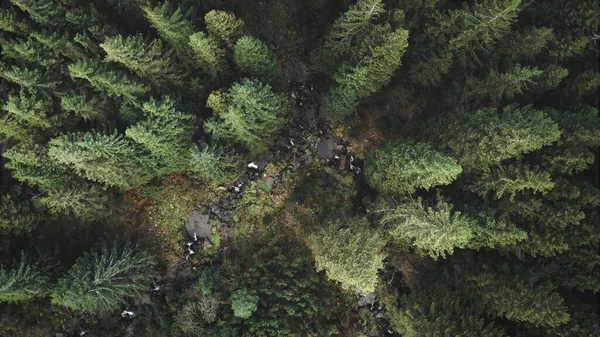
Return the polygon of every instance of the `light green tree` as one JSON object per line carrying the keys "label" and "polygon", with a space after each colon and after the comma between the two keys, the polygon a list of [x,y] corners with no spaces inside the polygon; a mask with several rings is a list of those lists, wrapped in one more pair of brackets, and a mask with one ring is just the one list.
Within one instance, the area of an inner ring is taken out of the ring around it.
{"label": "light green tree", "polygon": [[275,56],[263,42],[251,36],[244,36],[236,42],[234,49],[234,62],[242,72],[265,83],[269,83],[273,88],[280,89],[284,86],[284,77],[282,68]]}
{"label": "light green tree", "polygon": [[141,297],[144,291],[152,280],[154,262],[151,254],[138,244],[119,239],[110,244],[106,242],[81,256],[71,268],[66,276],[60,280],[58,285],[52,294],[52,303],[75,310],[91,312],[115,310],[128,299]]}
{"label": "light green tree", "polygon": [[330,223],[309,237],[309,245],[314,255],[317,271],[325,270],[328,278],[341,284],[342,288],[350,290],[359,290],[365,292],[373,292],[377,281],[377,270],[383,267],[383,260],[387,255],[381,251],[387,242],[378,230],[371,229],[367,218],[353,218],[347,220]]}
{"label": "light green tree", "polygon": [[245,289],[237,289],[231,296],[231,307],[234,312],[234,316],[239,318],[246,319],[250,318],[255,311],[257,310],[257,306],[259,299],[254,293]]}
{"label": "light green tree", "polygon": [[192,54],[188,44],[190,36],[194,33],[194,27],[192,23],[187,17],[188,15],[181,10],[181,8],[173,9],[168,2],[163,2],[154,6],[147,5],[141,7],[152,27],[156,29],[160,37],[170,45],[183,62],[191,58]]}
{"label": "light green tree", "polygon": [[53,284],[52,276],[59,270],[59,264],[53,260],[53,256],[36,256],[35,258],[29,257],[22,251],[20,260],[11,267],[7,267],[0,265],[0,302],[20,302],[42,297],[47,296]]}
{"label": "light green tree", "polygon": [[269,85],[264,85],[257,80],[243,79],[241,81],[233,84],[228,92],[217,91],[210,94],[207,101],[207,106],[212,109],[215,116],[204,123],[205,129],[217,139],[231,139],[241,144],[253,154],[261,153],[274,139],[284,124],[285,98],[281,95],[273,93]]}
{"label": "light green tree", "polygon": [[377,204],[375,211],[379,216],[379,223],[393,238],[395,242],[407,248],[414,248],[418,254],[430,256],[435,259],[440,257],[445,258],[447,254],[451,255],[456,248],[465,248],[473,236],[473,227],[477,225],[474,221],[466,217],[457,211],[453,211],[453,206],[438,196],[438,200],[431,206],[425,204],[421,198],[408,200],[401,202],[395,202],[383,199]]}
{"label": "light green tree", "polygon": [[471,178],[465,188],[470,191],[478,194],[484,198],[490,191],[496,199],[500,199],[503,195],[507,194],[510,198],[514,198],[515,194],[524,190],[529,190],[544,193],[554,187],[554,183],[549,172],[540,170],[540,167],[521,164],[515,165],[502,165],[493,167],[488,171],[479,171]]}
{"label": "light green tree", "polygon": [[436,151],[429,145],[425,143],[416,143],[412,141],[400,140],[401,141],[390,142],[369,152],[365,159],[365,177],[370,186],[382,193],[401,194],[411,194],[418,188],[429,189],[435,186],[450,184],[462,171],[461,167],[455,160]]}
{"label": "light green tree", "polygon": [[200,146],[195,146],[190,149],[190,162],[189,166],[191,171],[197,172],[200,176],[216,184],[227,184],[232,182],[241,175],[244,164],[242,157],[231,150],[227,151],[216,146],[209,146],[207,143]]}
{"label": "light green tree", "polygon": [[189,45],[193,51],[194,59],[199,67],[202,69],[213,78],[215,78],[226,70],[225,54],[226,54],[225,50],[220,47],[217,40],[214,37],[210,36],[203,32],[199,32],[192,34],[189,38]]}
{"label": "light green tree", "polygon": [[244,23],[242,19],[238,19],[233,13],[219,10],[211,10],[206,14],[204,18],[206,29],[210,35],[217,38],[231,48],[237,40],[241,37]]}

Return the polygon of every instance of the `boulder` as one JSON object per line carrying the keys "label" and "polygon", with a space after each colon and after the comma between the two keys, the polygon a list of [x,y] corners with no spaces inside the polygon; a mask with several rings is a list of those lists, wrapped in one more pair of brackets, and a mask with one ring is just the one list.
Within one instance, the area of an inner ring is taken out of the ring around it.
{"label": "boulder", "polygon": [[185,228],[190,238],[195,238],[196,235],[198,239],[199,238],[209,238],[211,234],[211,228],[210,219],[209,215],[201,214],[194,210],[190,215],[185,225]]}

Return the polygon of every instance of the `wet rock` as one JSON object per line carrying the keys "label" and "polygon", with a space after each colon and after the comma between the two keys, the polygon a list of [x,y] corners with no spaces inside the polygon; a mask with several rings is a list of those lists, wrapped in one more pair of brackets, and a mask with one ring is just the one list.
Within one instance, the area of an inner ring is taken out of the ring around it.
{"label": "wet rock", "polygon": [[210,215],[201,214],[194,210],[190,215],[185,225],[185,228],[188,234],[192,238],[197,237],[202,238],[206,238],[210,237],[211,233],[211,226],[209,222],[210,218]]}
{"label": "wet rock", "polygon": [[375,316],[375,318],[380,319],[387,319],[387,317],[383,311],[378,312]]}
{"label": "wet rock", "polygon": [[377,296],[377,294],[373,292],[369,293],[363,294],[359,294],[358,305],[360,307],[368,305],[372,305],[375,303]]}
{"label": "wet rock", "polygon": [[334,140],[332,139],[328,139],[318,144],[317,150],[317,154],[320,158],[327,159],[332,159],[334,156]]}

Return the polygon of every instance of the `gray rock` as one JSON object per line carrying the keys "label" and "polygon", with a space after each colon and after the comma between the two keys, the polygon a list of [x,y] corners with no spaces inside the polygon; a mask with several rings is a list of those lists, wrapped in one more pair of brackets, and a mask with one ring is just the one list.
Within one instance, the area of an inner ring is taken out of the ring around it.
{"label": "gray rock", "polygon": [[376,300],[377,296],[377,294],[373,292],[369,293],[360,295],[362,296],[358,299],[358,306],[360,307],[368,305],[372,305]]}
{"label": "gray rock", "polygon": [[380,319],[386,319],[387,317],[383,311],[378,312],[375,316],[375,318]]}
{"label": "gray rock", "polygon": [[195,232],[198,238],[209,238],[211,234],[211,226],[209,222],[210,218],[208,215],[201,214],[194,210],[190,215],[185,225],[186,230],[188,234],[191,238],[194,238],[194,234]]}
{"label": "gray rock", "polygon": [[328,139],[323,142],[319,143],[317,149],[317,154],[320,158],[331,159],[334,157],[334,150],[335,148],[333,139]]}

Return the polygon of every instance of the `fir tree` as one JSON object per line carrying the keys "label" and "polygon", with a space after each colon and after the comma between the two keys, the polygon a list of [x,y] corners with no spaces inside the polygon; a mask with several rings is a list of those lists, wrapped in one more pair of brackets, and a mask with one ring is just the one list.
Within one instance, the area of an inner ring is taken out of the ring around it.
{"label": "fir tree", "polygon": [[0,265],[0,302],[20,302],[46,296],[52,285],[52,275],[57,272],[58,264],[51,256],[43,256],[40,254],[34,258],[29,257],[23,252],[21,252],[21,258],[10,269]]}
{"label": "fir tree", "polygon": [[436,151],[429,145],[425,143],[415,143],[411,141],[395,141],[387,144],[370,152],[365,159],[365,176],[370,186],[383,193],[402,194],[411,194],[418,188],[430,189],[431,187],[450,184],[462,171],[461,167],[457,164],[455,160]]}
{"label": "fir tree", "polygon": [[145,85],[131,79],[123,73],[119,73],[108,69],[108,67],[101,65],[99,61],[92,59],[83,59],[68,66],[69,72],[72,78],[79,78],[87,80],[97,90],[111,97],[121,97],[131,103],[137,102],[138,97],[148,92],[149,88]]}
{"label": "fir tree", "polygon": [[44,97],[22,90],[21,90],[18,95],[9,95],[6,104],[2,107],[7,113],[19,120],[20,124],[33,128],[48,129],[58,126],[61,116],[51,116],[52,112],[52,102]]}
{"label": "fir tree", "polygon": [[192,53],[189,47],[189,38],[194,32],[194,27],[191,21],[187,20],[187,15],[182,12],[181,7],[173,10],[168,2],[164,2],[153,7],[149,6],[143,6],[141,7],[144,12],[147,19],[150,23],[157,31],[160,37],[169,44],[183,62],[191,59]]}
{"label": "fir tree", "polygon": [[210,35],[217,38],[231,48],[237,40],[241,37],[244,23],[242,19],[238,19],[233,13],[217,10],[211,10],[206,14],[204,18],[206,29]]}
{"label": "fir tree", "polygon": [[434,144],[440,149],[446,151],[455,158],[465,170],[487,170],[489,165],[497,164],[503,160],[536,150],[551,144],[559,138],[561,133],[557,124],[543,111],[533,110],[531,106],[518,107],[514,105],[510,105],[503,108],[501,112],[491,108],[479,109],[475,113],[465,110],[458,110],[446,117],[435,120],[426,131]]}
{"label": "fir tree", "polygon": [[108,207],[109,197],[105,189],[97,185],[86,182],[74,182],[68,185],[62,186],[49,190],[45,196],[39,200],[40,204],[52,213],[71,214],[80,219],[88,220],[90,219],[101,218],[109,213]]}
{"label": "fir tree", "polygon": [[369,221],[365,218],[355,218],[340,222],[327,224],[324,228],[311,235],[309,239],[309,245],[314,255],[317,271],[325,270],[328,278],[341,283],[342,288],[350,290],[359,290],[363,292],[373,292],[377,281],[377,270],[383,267],[383,261],[385,254],[381,251],[386,243],[378,231],[369,228]]}
{"label": "fir tree", "polygon": [[225,150],[214,146],[204,144],[200,147],[196,146],[190,149],[190,162],[189,166],[192,171],[196,172],[202,177],[216,184],[227,184],[233,182],[237,177],[241,175],[243,166],[243,161],[241,157],[234,152]]}
{"label": "fir tree", "polygon": [[18,233],[23,232],[29,232],[37,226],[41,219],[42,214],[32,201],[25,198],[20,188],[15,187],[7,194],[0,196],[0,231],[5,233],[12,232]]}
{"label": "fir tree", "polygon": [[213,78],[215,78],[226,70],[225,55],[225,51],[218,45],[218,41],[214,38],[202,32],[197,32],[189,37],[189,44],[194,54],[194,58],[198,66]]}
{"label": "fir tree", "polygon": [[[43,73],[38,68],[32,68],[13,66],[10,69],[6,69],[0,72],[0,76],[11,82],[19,85],[23,88],[33,92],[39,91],[39,92],[47,94],[54,90],[60,82],[53,79],[52,76],[49,72]],[[0,61],[0,66],[4,65]]]}
{"label": "fir tree", "polygon": [[82,118],[87,121],[94,120],[104,121],[110,116],[111,105],[109,101],[93,93],[89,90],[80,87],[78,90],[69,91],[61,95],[61,99],[60,103],[63,110],[68,112],[72,112],[77,116]]}
{"label": "fir tree", "polygon": [[119,62],[142,78],[147,78],[157,84],[169,83],[175,85],[180,84],[180,76],[174,67],[170,52],[164,52],[161,40],[155,40],[148,44],[141,35],[129,36],[124,38],[120,35],[108,38],[100,45],[106,53],[105,61]]}
{"label": "fir tree", "polygon": [[231,306],[235,317],[247,319],[257,310],[257,306],[259,299],[254,293],[249,291],[245,289],[237,289],[231,296]]}
{"label": "fir tree", "polygon": [[148,117],[126,130],[126,135],[149,151],[160,163],[160,174],[169,173],[184,170],[189,167],[189,150],[192,146],[192,139],[196,130],[196,118],[194,115],[182,112],[177,109],[175,100],[165,96],[160,100],[151,99],[142,105],[142,109]]}
{"label": "fir tree", "polygon": [[117,240],[111,244],[104,243],[81,256],[69,271],[67,276],[60,280],[58,285],[52,294],[52,303],[75,310],[91,312],[113,310],[118,309],[120,305],[130,298],[140,297],[151,281],[153,273],[152,269],[154,264],[151,254],[139,245],[130,241]]}
{"label": "fir tree", "polygon": [[284,84],[284,77],[282,68],[275,56],[263,42],[250,36],[244,36],[237,41],[234,48],[234,61],[241,71],[246,74],[261,81],[261,82],[270,84],[274,88],[282,88]]}
{"label": "fir tree", "polygon": [[440,196],[433,206],[425,205],[421,198],[399,202],[381,201],[377,206],[375,211],[380,216],[379,223],[394,239],[401,246],[412,248],[420,255],[428,255],[435,259],[439,257],[445,258],[446,254],[451,255],[455,248],[465,248],[473,236],[472,227],[477,226],[474,222],[457,211],[453,211],[453,206],[445,202]]}
{"label": "fir tree", "polygon": [[266,149],[269,143],[271,143],[285,122],[283,118],[285,106],[284,96],[273,93],[269,85],[265,85],[255,80],[244,79],[240,82],[233,84],[228,92],[212,92],[207,101],[207,106],[213,110],[215,116],[204,123],[205,129],[217,139],[229,139],[234,140],[241,144],[253,154],[259,153]]}
{"label": "fir tree", "polygon": [[23,11],[29,14],[30,17],[38,23],[44,25],[49,25],[53,26],[62,24],[63,20],[64,10],[65,10],[61,3],[58,3],[52,0],[10,0],[14,5],[18,7]]}
{"label": "fir tree", "polygon": [[473,177],[470,180],[465,189],[484,197],[491,191],[496,199],[500,199],[503,195],[508,194],[510,198],[514,197],[516,193],[527,189],[536,192],[546,192],[554,187],[554,183],[551,179],[550,173],[545,171],[541,171],[539,167],[532,167],[528,165],[518,164],[520,165],[505,165],[494,167],[491,170],[479,172]]}
{"label": "fir tree", "polygon": [[108,186],[113,186],[125,189],[136,187],[146,182],[153,177],[154,167],[140,151],[137,147],[121,135],[115,133],[109,134],[96,132],[60,135],[49,142],[49,155],[52,160],[71,167],[84,177],[90,180],[102,183]]}

